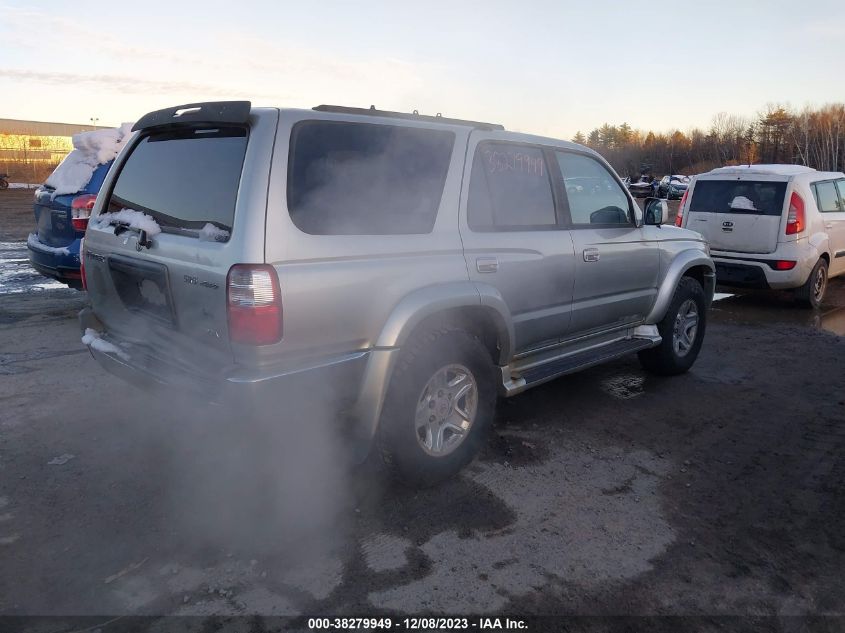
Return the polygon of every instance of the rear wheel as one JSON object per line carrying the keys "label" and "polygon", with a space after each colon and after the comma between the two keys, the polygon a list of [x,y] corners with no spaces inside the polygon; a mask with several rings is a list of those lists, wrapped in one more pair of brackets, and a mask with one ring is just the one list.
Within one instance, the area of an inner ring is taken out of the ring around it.
{"label": "rear wheel", "polygon": [[706,303],[704,290],[698,281],[690,277],[682,277],[664,318],[656,325],[663,341],[656,347],[639,352],[638,356],[643,367],[649,371],[662,375],[676,375],[686,372],[693,364],[698,356],[705,332],[706,324]]}
{"label": "rear wheel", "polygon": [[798,303],[806,307],[814,309],[820,307],[826,291],[828,278],[828,263],[824,258],[820,258],[816,264],[804,285],[795,290],[795,297]]}
{"label": "rear wheel", "polygon": [[391,381],[379,427],[377,440],[383,461],[392,474],[405,483],[414,486],[430,486],[456,475],[480,451],[492,424],[496,398],[493,364],[486,349],[478,339],[466,332],[454,330],[436,330],[416,337],[402,351]]}

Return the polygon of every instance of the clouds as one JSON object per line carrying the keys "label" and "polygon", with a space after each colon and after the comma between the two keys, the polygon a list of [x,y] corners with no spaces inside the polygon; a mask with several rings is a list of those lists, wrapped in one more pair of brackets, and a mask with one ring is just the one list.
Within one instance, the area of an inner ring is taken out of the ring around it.
{"label": "clouds", "polygon": [[[4,15],[0,28],[0,57],[7,60],[0,70],[0,89],[9,105],[24,109],[37,87],[63,88],[74,95],[72,102],[55,102],[53,119],[66,120],[74,107],[102,114],[104,121],[138,118],[154,102],[158,108],[176,102],[215,99],[249,99],[260,105],[307,107],[326,102],[408,109],[431,81],[433,69],[381,55],[343,55],[266,38],[216,22],[213,28],[198,28],[176,20],[164,22],[160,28],[152,29],[139,22],[131,27],[103,18],[84,20],[30,8],[0,7]],[[110,112],[126,105],[128,96],[137,96],[138,110]]]}
{"label": "clouds", "polygon": [[228,89],[221,85],[203,84],[184,81],[151,80],[121,75],[72,73],[66,72],[46,72],[30,70],[21,70],[0,68],[0,77],[20,81],[27,81],[49,86],[67,87],[71,85],[82,86],[93,86],[108,91],[113,90],[125,94],[146,94],[153,93],[163,95],[170,93],[201,93],[208,96],[230,98],[256,96],[254,92],[244,92]]}

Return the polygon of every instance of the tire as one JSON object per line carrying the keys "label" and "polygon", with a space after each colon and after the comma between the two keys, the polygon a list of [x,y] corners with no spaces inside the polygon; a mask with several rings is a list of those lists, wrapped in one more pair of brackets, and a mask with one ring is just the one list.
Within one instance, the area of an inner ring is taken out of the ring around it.
{"label": "tire", "polygon": [[4,179],[0,179],[0,190],[5,190],[9,188],[9,182]]}
{"label": "tire", "polygon": [[[706,328],[706,310],[707,304],[704,291],[700,283],[691,277],[682,277],[677,287],[665,316],[657,325],[662,341],[658,346],[638,353],[640,363],[646,370],[659,375],[676,375],[684,373],[690,369],[699,354]],[[695,315],[695,330],[691,331],[689,327],[693,311]],[[676,323],[679,329],[676,334]]]}
{"label": "tire", "polygon": [[804,307],[814,309],[819,308],[824,298],[827,286],[828,278],[828,263],[824,258],[820,258],[814,267],[805,283],[795,291],[795,298],[798,304]]}
{"label": "tire", "polygon": [[[478,338],[461,330],[442,329],[430,331],[414,337],[401,351],[387,394],[376,439],[383,462],[390,474],[402,482],[413,487],[428,487],[454,476],[477,455],[487,439],[493,421],[496,399],[495,368],[487,350]],[[466,420],[458,411],[471,417],[466,431],[459,435],[456,424],[465,424]],[[442,383],[456,381],[463,372],[469,375],[453,387]],[[468,385],[473,385],[462,396],[460,392]]]}

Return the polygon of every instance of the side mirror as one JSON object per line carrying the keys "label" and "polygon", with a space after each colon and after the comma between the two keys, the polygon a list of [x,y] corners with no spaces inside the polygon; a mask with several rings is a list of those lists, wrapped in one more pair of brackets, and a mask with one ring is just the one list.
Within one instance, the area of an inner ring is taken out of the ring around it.
{"label": "side mirror", "polygon": [[668,223],[669,219],[669,208],[666,200],[650,197],[645,200],[644,217],[644,224],[659,226]]}

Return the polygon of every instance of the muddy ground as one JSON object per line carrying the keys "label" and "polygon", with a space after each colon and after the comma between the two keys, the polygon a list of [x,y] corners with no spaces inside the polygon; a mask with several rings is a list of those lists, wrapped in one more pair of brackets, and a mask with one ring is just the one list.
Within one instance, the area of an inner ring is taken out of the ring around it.
{"label": "muddy ground", "polygon": [[[815,313],[795,308],[787,295],[728,297],[714,304],[701,357],[688,375],[667,379],[645,374],[634,356],[558,380],[500,404],[494,433],[483,455],[457,479],[433,489],[414,492],[389,483],[373,468],[339,469],[343,446],[332,461],[302,460],[298,442],[312,438],[311,420],[276,410],[261,424],[218,410],[147,395],[103,372],[82,347],[75,314],[85,303],[85,293],[47,288],[0,295],[0,615],[259,614],[357,615],[419,613],[758,616],[845,614],[845,384],[842,379],[845,353],[845,282],[833,281],[825,309]],[[1,242],[21,241],[29,230],[23,201],[0,210]],[[720,627],[719,619],[683,624],[682,629]]]}

